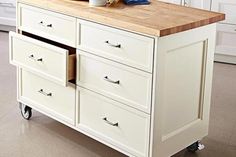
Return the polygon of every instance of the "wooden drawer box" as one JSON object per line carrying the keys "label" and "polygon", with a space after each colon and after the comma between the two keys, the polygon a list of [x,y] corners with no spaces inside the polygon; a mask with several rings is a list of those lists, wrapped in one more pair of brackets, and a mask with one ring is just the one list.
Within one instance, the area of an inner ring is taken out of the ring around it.
{"label": "wooden drawer box", "polygon": [[76,18],[53,12],[42,9],[37,8],[22,4],[19,4],[18,13],[18,25],[19,29],[39,36],[52,40],[74,47],[76,46]]}
{"label": "wooden drawer box", "polygon": [[128,32],[97,24],[81,20],[80,19],[78,24],[80,29],[80,37],[79,48],[94,54],[116,61],[139,69],[152,73],[153,59],[154,43],[154,39],[149,37],[140,35],[133,33]]}
{"label": "wooden drawer box", "polygon": [[75,78],[75,66],[76,54],[69,54],[69,50],[61,48],[41,41],[22,35],[11,32],[9,36],[10,36],[10,63],[27,69],[38,75],[46,77],[46,78],[65,86],[67,85],[68,81]]}
{"label": "wooden drawer box", "polygon": [[49,114],[73,125],[74,125],[75,115],[75,87],[73,86],[64,87],[56,84],[29,72],[24,70],[20,70],[19,75],[20,80],[19,81],[19,88],[20,90],[18,92],[20,101],[26,102],[26,104],[29,103],[34,107],[39,109]]}
{"label": "wooden drawer box", "polygon": [[143,111],[150,114],[151,98],[152,75],[148,73],[116,63],[96,56],[87,54],[84,52],[80,51],[78,56],[77,73],[79,77],[77,77],[77,84],[84,87],[92,90],[128,105]]}
{"label": "wooden drawer box", "polygon": [[80,88],[79,92],[80,94],[79,101],[80,99],[80,103],[79,128],[86,130],[95,136],[103,140],[107,140],[111,143],[114,144],[121,149],[128,151],[138,157],[142,157],[147,156],[148,152],[149,138],[150,116],[146,114],[125,106],[117,102],[104,97],[87,90]]}

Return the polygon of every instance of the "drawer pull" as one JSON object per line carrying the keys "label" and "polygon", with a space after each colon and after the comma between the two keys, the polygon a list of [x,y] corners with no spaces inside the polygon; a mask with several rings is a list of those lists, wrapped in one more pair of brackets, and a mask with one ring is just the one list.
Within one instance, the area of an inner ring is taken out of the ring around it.
{"label": "drawer pull", "polygon": [[112,44],[108,41],[106,41],[104,42],[110,46],[118,48],[121,48],[121,44],[117,44],[117,45]]}
{"label": "drawer pull", "polygon": [[37,24],[44,26],[44,22],[42,21],[41,21]]}
{"label": "drawer pull", "polygon": [[49,24],[45,25],[43,21],[40,21],[39,24],[40,25],[44,27],[48,27],[52,28],[52,24]]}
{"label": "drawer pull", "polygon": [[52,96],[52,93],[48,93],[44,92],[43,88],[42,90],[41,88],[38,92],[46,96]]}
{"label": "drawer pull", "polygon": [[49,24],[46,26],[52,28],[52,24]]}
{"label": "drawer pull", "polygon": [[118,121],[117,123],[113,123],[108,120],[107,117],[104,117],[103,119],[107,124],[118,127]]}
{"label": "drawer pull", "polygon": [[35,61],[37,61],[42,62],[43,60],[43,58],[40,58],[36,59],[33,54],[29,56],[29,58]]}
{"label": "drawer pull", "polygon": [[120,81],[119,80],[115,81],[112,80],[107,77],[109,76],[105,76],[104,79],[104,80],[109,82],[112,83],[116,84],[120,84]]}

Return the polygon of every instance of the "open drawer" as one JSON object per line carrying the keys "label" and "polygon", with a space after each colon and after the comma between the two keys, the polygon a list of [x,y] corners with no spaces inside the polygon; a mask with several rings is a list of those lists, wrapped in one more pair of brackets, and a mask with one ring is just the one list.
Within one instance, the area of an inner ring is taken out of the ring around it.
{"label": "open drawer", "polygon": [[10,54],[10,63],[12,64],[28,70],[40,76],[55,82],[64,86],[66,86],[69,80],[75,79],[76,56],[75,53],[71,53],[68,49],[63,48],[29,37],[23,35],[10,32],[9,36],[10,44],[9,52]]}

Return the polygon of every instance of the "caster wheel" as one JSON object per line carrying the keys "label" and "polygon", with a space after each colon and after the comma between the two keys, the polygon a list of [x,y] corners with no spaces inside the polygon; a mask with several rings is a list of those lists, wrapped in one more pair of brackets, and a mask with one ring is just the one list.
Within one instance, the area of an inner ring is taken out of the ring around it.
{"label": "caster wheel", "polygon": [[32,114],[32,108],[30,108],[30,107],[25,105],[21,103],[20,104],[21,114],[24,119],[29,120],[31,118]]}
{"label": "caster wheel", "polygon": [[197,150],[201,150],[204,149],[204,145],[202,144],[198,141],[194,143],[187,147],[187,149],[189,152],[193,152],[193,153],[197,151]]}

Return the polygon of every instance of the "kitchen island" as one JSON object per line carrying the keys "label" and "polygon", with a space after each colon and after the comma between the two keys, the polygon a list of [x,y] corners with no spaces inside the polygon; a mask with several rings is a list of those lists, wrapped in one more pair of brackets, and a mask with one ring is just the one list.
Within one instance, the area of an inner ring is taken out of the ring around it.
{"label": "kitchen island", "polygon": [[[18,33],[10,33],[10,62],[18,67],[18,91],[17,98],[21,105],[21,113],[25,119],[30,119],[32,112],[32,108],[49,116],[72,128],[89,136],[129,156],[142,157],[165,157],[170,156],[190,145],[195,144],[208,134],[208,129],[212,78],[216,28],[216,22],[221,21],[225,18],[224,14],[195,9],[152,0],[150,5],[138,6],[129,6],[119,3],[111,7],[89,7],[88,2],[65,0],[18,0],[17,7],[17,27]],[[193,150],[197,150],[197,146]]]}

